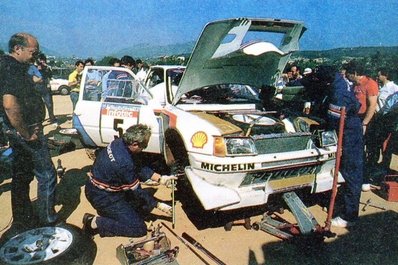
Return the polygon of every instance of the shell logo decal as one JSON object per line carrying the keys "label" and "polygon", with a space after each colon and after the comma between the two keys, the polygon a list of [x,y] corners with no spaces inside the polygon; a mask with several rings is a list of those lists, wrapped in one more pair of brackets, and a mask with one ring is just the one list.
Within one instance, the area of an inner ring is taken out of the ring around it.
{"label": "shell logo decal", "polygon": [[191,139],[192,146],[195,148],[203,148],[203,146],[207,143],[208,139],[208,138],[205,132],[201,131],[199,131],[194,134]]}

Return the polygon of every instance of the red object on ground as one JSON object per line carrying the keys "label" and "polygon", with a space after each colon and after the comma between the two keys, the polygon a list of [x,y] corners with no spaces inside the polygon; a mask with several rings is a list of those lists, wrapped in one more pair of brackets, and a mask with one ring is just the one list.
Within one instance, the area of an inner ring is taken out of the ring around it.
{"label": "red object on ground", "polygon": [[384,197],[387,201],[398,202],[398,175],[387,175],[386,174],[385,179],[382,183],[381,187],[382,193]]}

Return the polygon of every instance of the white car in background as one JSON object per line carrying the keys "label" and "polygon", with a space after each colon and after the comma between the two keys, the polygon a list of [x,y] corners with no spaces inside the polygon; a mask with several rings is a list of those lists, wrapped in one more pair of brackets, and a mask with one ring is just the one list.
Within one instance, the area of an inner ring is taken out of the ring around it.
{"label": "white car in background", "polygon": [[[186,68],[175,66],[166,67],[158,66],[151,68],[144,85],[136,79],[134,73],[125,68],[92,66],[84,68],[79,99],[73,117],[73,122],[85,145],[92,148],[104,147],[134,124],[141,123],[149,125],[152,130],[152,136],[145,152],[161,155],[174,173],[180,175],[178,182],[178,192],[197,198],[204,209],[225,211],[266,204],[271,195],[293,190],[306,190],[309,194],[327,191],[332,188],[337,142],[335,133],[321,129],[318,123],[300,113],[295,116],[281,118],[280,110],[259,100],[258,90],[271,87],[267,96],[273,98],[275,85],[293,52],[298,50],[298,42],[305,29],[303,22],[277,19],[253,19],[239,18],[213,22],[206,25],[197,43]],[[88,71],[97,71],[100,76],[107,76],[108,72],[116,71],[125,78],[102,80],[101,86],[92,86],[87,78]],[[183,75],[180,82],[173,81],[173,73]],[[162,72],[158,85],[154,76],[156,71]]]}
{"label": "white car in background", "polygon": [[68,95],[70,92],[70,88],[68,85],[68,81],[67,79],[57,78],[53,78],[50,80],[50,84],[51,90],[53,93],[58,93],[62,95]]}

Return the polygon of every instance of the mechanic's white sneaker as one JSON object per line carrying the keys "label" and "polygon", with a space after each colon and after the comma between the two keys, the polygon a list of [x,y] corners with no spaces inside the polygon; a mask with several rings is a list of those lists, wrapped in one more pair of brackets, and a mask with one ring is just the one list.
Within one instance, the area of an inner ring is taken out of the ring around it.
{"label": "mechanic's white sneaker", "polygon": [[331,224],[332,226],[345,228],[347,227],[354,226],[355,224],[354,222],[350,222],[343,219],[339,216],[337,217],[336,217],[332,219]]}
{"label": "mechanic's white sneaker", "polygon": [[367,184],[362,184],[362,190],[363,192],[367,192],[371,190],[371,185],[366,183]]}

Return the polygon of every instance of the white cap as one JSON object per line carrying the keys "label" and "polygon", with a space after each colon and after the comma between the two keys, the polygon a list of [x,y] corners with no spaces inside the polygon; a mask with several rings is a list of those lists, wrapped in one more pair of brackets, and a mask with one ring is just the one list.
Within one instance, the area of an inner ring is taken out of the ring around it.
{"label": "white cap", "polygon": [[310,68],[305,68],[303,74],[308,74],[312,73],[312,69]]}

